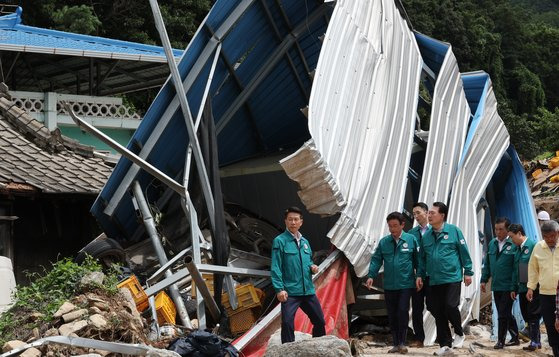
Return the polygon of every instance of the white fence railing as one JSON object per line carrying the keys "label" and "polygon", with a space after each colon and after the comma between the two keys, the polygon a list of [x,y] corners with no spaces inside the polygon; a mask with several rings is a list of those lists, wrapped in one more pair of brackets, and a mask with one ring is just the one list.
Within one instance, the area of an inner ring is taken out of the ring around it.
{"label": "white fence railing", "polygon": [[69,103],[76,114],[81,117],[97,126],[106,127],[125,128],[136,129],[141,118],[134,110],[123,104],[122,98],[114,97],[99,97],[91,96],[62,94],[50,92],[44,92],[10,91],[11,96],[14,103],[37,120],[44,123],[50,130],[54,130],[59,124],[64,125],[72,125],[72,121],[60,102],[65,101]]}

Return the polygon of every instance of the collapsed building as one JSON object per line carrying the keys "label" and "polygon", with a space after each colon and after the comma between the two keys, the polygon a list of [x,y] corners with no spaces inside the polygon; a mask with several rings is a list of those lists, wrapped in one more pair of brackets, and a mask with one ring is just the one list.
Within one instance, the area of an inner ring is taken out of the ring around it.
{"label": "collapsed building", "polygon": [[[472,256],[476,276],[480,276],[483,250],[492,235],[492,222],[499,215],[523,224],[529,237],[539,239],[535,212],[523,169],[499,114],[491,80],[485,72],[460,73],[451,45],[415,32],[400,1],[248,1],[217,1],[176,65],[170,56],[171,73],[126,148],[117,148],[123,155],[91,210],[109,238],[126,247],[141,243],[149,236],[161,268],[150,277],[149,296],[170,285],[183,325],[191,322],[178,296],[181,281],[189,276],[197,282],[196,313],[201,327],[205,326],[205,308],[217,319],[222,287],[218,278],[221,274],[234,311],[236,307],[233,276],[252,276],[254,284],[266,289],[266,254],[275,232],[271,227],[281,224],[281,209],[300,201],[309,213],[303,229],[315,250],[336,248],[321,265],[317,293],[320,299],[335,299],[338,307],[355,302],[353,313],[382,314],[381,286],[371,294],[356,286],[347,293],[349,262],[357,278],[366,275],[369,260],[378,239],[387,233],[383,218],[391,211],[410,212],[413,201],[444,201],[450,206],[449,222],[461,226]],[[259,353],[279,320],[277,306],[233,343],[246,354]],[[461,307],[464,323],[478,316],[480,304],[479,278],[463,291]],[[327,332],[346,337],[349,318],[343,308],[326,312]],[[200,279],[199,271],[216,273],[213,297]],[[183,243],[172,259],[160,240]],[[434,320],[425,315],[427,340],[434,342]],[[172,271],[172,266],[185,256],[188,268]],[[240,218],[256,223],[243,231]],[[224,197],[239,206],[224,205]],[[166,34],[159,23],[164,45]],[[304,320],[296,325],[304,330]]]}

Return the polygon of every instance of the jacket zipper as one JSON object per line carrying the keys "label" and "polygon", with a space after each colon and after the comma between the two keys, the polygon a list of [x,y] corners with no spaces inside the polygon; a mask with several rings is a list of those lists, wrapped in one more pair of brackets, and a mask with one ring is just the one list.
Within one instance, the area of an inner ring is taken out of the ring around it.
{"label": "jacket zipper", "polygon": [[[306,295],[306,291],[304,275],[302,260],[301,249],[300,251],[300,246],[298,246],[298,250],[299,254],[301,269],[301,274],[303,286],[303,295]],[[299,243],[301,243],[300,241]]]}

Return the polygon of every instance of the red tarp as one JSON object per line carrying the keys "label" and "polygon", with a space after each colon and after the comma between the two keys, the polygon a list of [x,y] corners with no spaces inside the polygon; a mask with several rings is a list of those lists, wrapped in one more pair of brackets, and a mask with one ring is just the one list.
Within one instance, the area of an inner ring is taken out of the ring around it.
{"label": "red tarp", "polygon": [[[321,304],[326,322],[326,333],[330,335],[334,335],[346,340],[349,338],[346,293],[347,280],[349,272],[346,258],[340,258],[331,265],[315,282],[316,294]],[[243,356],[263,356],[265,352],[269,338],[274,332],[280,328],[281,322],[281,318],[279,314],[275,319],[252,340],[242,351]],[[295,316],[295,330],[307,333],[312,333],[312,325],[306,315],[300,309]]]}

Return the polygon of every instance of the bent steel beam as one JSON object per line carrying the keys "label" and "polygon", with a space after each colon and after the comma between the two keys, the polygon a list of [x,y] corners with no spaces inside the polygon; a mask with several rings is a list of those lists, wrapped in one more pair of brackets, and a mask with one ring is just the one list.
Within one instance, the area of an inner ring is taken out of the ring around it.
{"label": "bent steel beam", "polygon": [[192,256],[186,256],[185,260],[185,264],[193,280],[196,284],[196,288],[202,296],[211,314],[215,321],[219,321],[220,315],[220,311],[207,286],[195,263],[194,262]]}
{"label": "bent steel beam", "polygon": [[174,191],[184,197],[185,193],[184,187],[167,175],[140,157],[118,143],[93,126],[77,116],[67,102],[62,102],[62,104],[77,126],[81,129],[93,135],[105,143],[138,166],[158,179]]}
{"label": "bent steel beam", "polygon": [[190,142],[195,160],[196,165],[199,176],[209,218],[212,228],[215,232],[215,210],[212,192],[210,185],[208,176],[198,139],[195,130],[192,116],[187,99],[185,90],[182,84],[182,80],[176,63],[173,54],[171,46],[163,20],[158,4],[156,0],[149,1],[153,14],[155,24],[160,36],[170,70],[174,86],[178,97],[188,133]]}
{"label": "bent steel beam", "polygon": [[[140,184],[136,180],[133,184],[133,193],[141,213],[147,232],[151,239],[153,247],[156,252],[160,265],[168,264],[168,259],[165,253],[159,238],[153,217],[152,216],[148,205],[143,194]],[[188,328],[192,329],[192,325],[188,316],[187,310],[181,297],[177,284],[172,284],[169,289],[172,299],[177,308],[182,324]],[[173,274],[167,269],[164,274],[168,277]]]}

